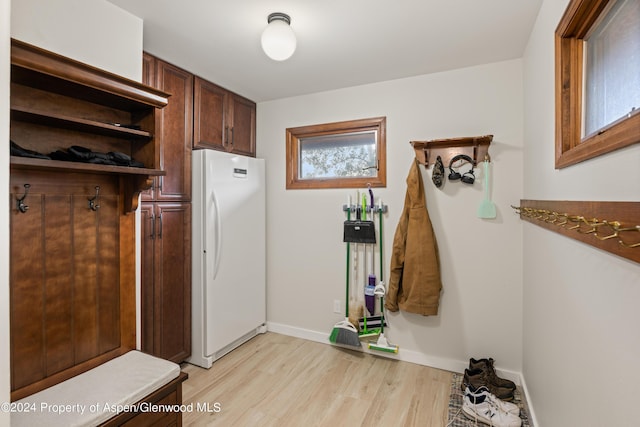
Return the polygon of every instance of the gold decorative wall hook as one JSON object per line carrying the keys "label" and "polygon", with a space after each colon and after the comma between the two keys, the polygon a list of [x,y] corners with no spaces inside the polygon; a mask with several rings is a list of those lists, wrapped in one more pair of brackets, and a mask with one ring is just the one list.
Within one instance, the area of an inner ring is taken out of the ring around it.
{"label": "gold decorative wall hook", "polygon": [[[623,246],[627,248],[633,248],[640,247],[640,238],[637,243],[631,244],[627,243],[621,239],[619,239],[619,243]],[[635,231],[640,232],[640,225],[636,225],[635,227],[623,228],[622,228],[618,230],[619,232],[628,231]]]}
{"label": "gold decorative wall hook", "polygon": [[602,241],[617,237],[619,236],[620,226],[621,224],[617,221],[609,222],[605,220],[601,222],[603,223],[597,224],[607,227],[612,230],[612,234],[605,236],[601,237],[597,234],[599,233],[593,233],[595,237]]}
{"label": "gold decorative wall hook", "polygon": [[19,212],[24,213],[29,209],[29,206],[24,203],[24,201],[28,194],[30,186],[30,184],[24,184],[24,187],[25,191],[22,197],[16,199],[17,203],[17,208]]}
{"label": "gold decorative wall hook", "polygon": [[100,208],[99,201],[99,196],[100,186],[95,186],[95,195],[93,198],[89,198],[88,200],[89,204],[89,208],[94,211],[96,211]]}
{"label": "gold decorative wall hook", "polygon": [[[640,202],[594,202],[539,200],[521,200],[521,206],[511,206],[522,219],[566,236],[640,263],[640,251],[629,251],[630,248],[640,248],[640,216]],[[613,217],[617,220],[602,220],[597,218],[598,215]],[[560,212],[580,212],[581,214],[560,213]]]}

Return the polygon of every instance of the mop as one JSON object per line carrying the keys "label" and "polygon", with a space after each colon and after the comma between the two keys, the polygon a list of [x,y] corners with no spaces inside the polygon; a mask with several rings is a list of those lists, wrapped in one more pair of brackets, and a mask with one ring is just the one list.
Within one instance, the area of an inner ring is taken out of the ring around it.
{"label": "mop", "polygon": [[374,290],[375,295],[380,297],[381,323],[380,334],[376,343],[369,343],[367,347],[371,350],[374,350],[392,353],[398,353],[399,348],[397,345],[393,345],[389,343],[384,334],[384,297],[386,290],[384,282],[383,267],[383,235],[382,220],[383,206],[381,198],[379,204],[379,231],[380,235],[379,239],[380,249],[380,281]]}
{"label": "mop", "polygon": [[[368,275],[368,283],[365,285],[363,290],[365,297],[363,317],[363,324],[362,329],[359,333],[359,338],[365,340],[378,337],[380,332],[380,329],[368,329],[367,314],[372,315],[375,309],[375,297],[373,292],[374,288],[372,284],[372,276],[375,284],[375,275]],[[362,202],[363,220],[366,220],[367,205],[366,200],[366,195],[362,194]],[[367,279],[366,275],[367,263],[367,248],[368,244],[364,243],[364,261],[365,279]],[[371,249],[371,269],[374,270],[373,261],[374,257],[375,245]],[[373,203],[371,206],[372,220],[373,222]]]}
{"label": "mop", "polygon": [[[345,319],[335,324],[329,338],[330,342],[334,344],[340,344],[357,347],[361,347],[357,329],[352,324],[349,320],[349,285],[350,253],[350,243],[346,242],[346,288]],[[347,211],[347,219],[350,219],[351,206],[349,198],[349,203]]]}

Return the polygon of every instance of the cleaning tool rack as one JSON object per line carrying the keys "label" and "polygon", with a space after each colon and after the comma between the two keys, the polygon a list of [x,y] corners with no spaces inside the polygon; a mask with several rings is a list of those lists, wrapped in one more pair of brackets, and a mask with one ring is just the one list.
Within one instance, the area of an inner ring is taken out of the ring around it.
{"label": "cleaning tool rack", "polygon": [[571,238],[633,261],[640,263],[640,202],[577,201],[527,200],[520,200],[520,206],[511,206],[521,219]]}
{"label": "cleaning tool rack", "polygon": [[[358,194],[356,204],[352,204],[350,196],[348,203],[342,206],[343,212],[347,212],[347,221],[345,221],[344,241],[349,249],[350,244],[356,245],[353,253],[356,282],[359,282],[357,270],[358,259],[363,259],[365,271],[370,266],[369,275],[364,275],[367,283],[363,288],[365,301],[356,301],[356,307],[361,307],[361,317],[357,322],[359,339],[365,343],[365,348],[371,351],[397,354],[399,349],[397,345],[390,344],[384,333],[386,325],[384,313],[384,298],[386,291],[383,266],[384,262],[383,249],[383,215],[388,212],[388,207],[381,200],[376,204],[372,190],[369,185],[368,193]],[[379,262],[378,266],[380,276],[376,277],[374,266],[376,246],[378,250]],[[375,215],[377,215],[378,227],[376,239]],[[351,220],[351,215],[356,212],[356,221]],[[379,313],[376,313],[376,304],[379,300]],[[371,257],[369,262],[367,253],[369,249]],[[360,249],[365,253],[361,258]],[[346,267],[349,268],[349,260]]]}

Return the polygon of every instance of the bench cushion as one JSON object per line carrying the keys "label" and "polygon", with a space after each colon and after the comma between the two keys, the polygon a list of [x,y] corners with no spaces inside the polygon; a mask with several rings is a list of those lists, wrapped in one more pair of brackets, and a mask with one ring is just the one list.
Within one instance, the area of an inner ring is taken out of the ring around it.
{"label": "bench cushion", "polygon": [[75,426],[95,426],[117,415],[117,410],[121,410],[124,405],[134,404],[157,389],[177,378],[180,373],[180,365],[134,350],[79,375],[15,402],[14,408],[20,410],[11,414],[11,427],[56,426],[66,427]]}

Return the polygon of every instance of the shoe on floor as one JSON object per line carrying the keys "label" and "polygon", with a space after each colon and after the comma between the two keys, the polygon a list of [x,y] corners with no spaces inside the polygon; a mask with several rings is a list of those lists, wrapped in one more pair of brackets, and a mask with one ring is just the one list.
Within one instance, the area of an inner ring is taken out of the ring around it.
{"label": "shoe on floor", "polygon": [[519,416],[502,411],[499,407],[495,405],[486,396],[479,396],[473,399],[467,394],[464,395],[462,407],[462,411],[465,416],[476,423],[480,423],[495,427],[521,427],[522,421]]}
{"label": "shoe on floor", "polygon": [[514,390],[510,388],[501,387],[491,382],[490,378],[486,372],[480,369],[465,369],[463,380],[460,388],[464,391],[465,388],[470,385],[475,389],[484,386],[488,389],[491,394],[504,401],[511,401],[514,397]]}
{"label": "shoe on floor", "polygon": [[517,389],[515,383],[509,380],[498,377],[495,370],[494,365],[494,360],[491,358],[485,358],[477,360],[471,358],[469,362],[469,369],[480,369],[484,371],[487,375],[490,382],[499,387],[508,388],[513,390]]}
{"label": "shoe on floor", "polygon": [[489,391],[487,387],[483,386],[476,388],[472,388],[474,387],[470,385],[465,388],[464,394],[469,396],[470,401],[474,403],[478,402],[482,396],[487,399],[496,406],[503,411],[507,413],[519,416],[520,412],[519,406],[513,403],[504,401],[498,398],[493,394]]}

